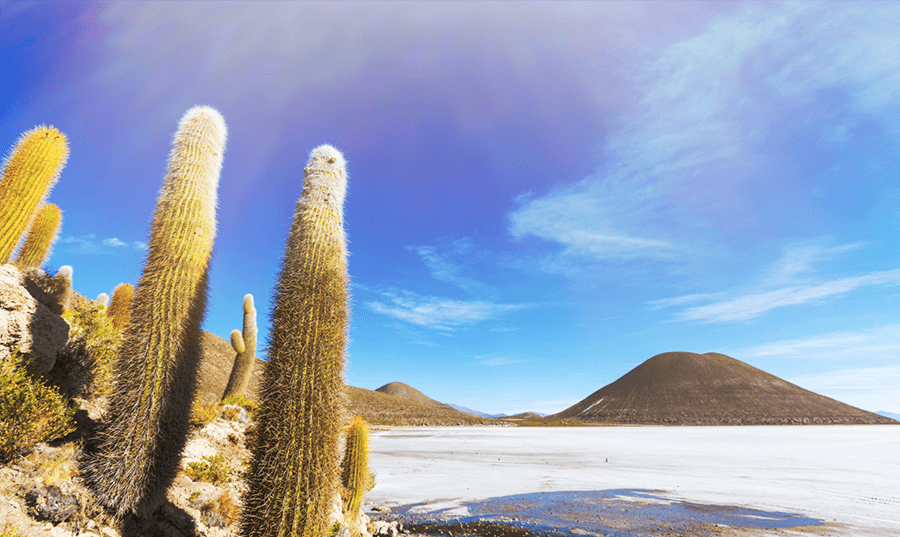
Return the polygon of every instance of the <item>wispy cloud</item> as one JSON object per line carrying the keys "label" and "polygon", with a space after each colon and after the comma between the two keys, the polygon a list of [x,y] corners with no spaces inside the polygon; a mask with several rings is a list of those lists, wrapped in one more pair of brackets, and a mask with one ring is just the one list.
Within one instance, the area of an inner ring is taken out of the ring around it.
{"label": "wispy cloud", "polygon": [[900,365],[892,365],[890,366],[846,369],[795,377],[790,378],[790,382],[814,391],[873,391],[877,390],[897,392],[900,385]]}
{"label": "wispy cloud", "polygon": [[[768,163],[781,158],[782,148],[769,148],[767,140],[779,131],[788,111],[802,117],[824,89],[840,96],[840,116],[824,114],[819,129],[846,132],[861,124],[873,121],[897,138],[896,96],[900,88],[900,38],[896,32],[900,11],[896,4],[878,3],[804,3],[752,4],[713,23],[702,33],[671,46],[633,81],[643,96],[623,120],[624,128],[611,133],[603,150],[603,165],[592,175],[542,196],[520,195],[521,207],[511,212],[509,230],[514,237],[534,236],[563,246],[557,263],[543,263],[550,268],[605,259],[676,259],[696,254],[703,241],[754,231],[750,223],[771,220],[765,212],[791,178],[772,174]],[[760,297],[761,301],[805,300],[801,290],[789,297]],[[804,259],[797,259],[782,276],[804,270]],[[807,262],[828,252],[809,252]]]}
{"label": "wispy cloud", "polygon": [[768,291],[753,293],[727,300],[704,305],[691,307],[677,314],[675,319],[683,321],[728,322],[751,320],[775,308],[809,303],[844,294],[865,286],[879,285],[900,282],[900,268],[863,275],[832,280],[817,285],[795,286]]}
{"label": "wispy cloud", "polygon": [[492,358],[487,358],[479,359],[479,363],[483,365],[492,367],[516,364],[528,362],[533,360],[528,360],[519,358],[503,357],[496,357]]}
{"label": "wispy cloud", "polygon": [[896,360],[900,353],[900,324],[893,324],[867,330],[821,334],[805,338],[776,341],[742,350],[738,354],[742,356],[769,358],[830,360],[847,359],[872,361],[881,359],[886,360]]}
{"label": "wispy cloud", "polygon": [[67,253],[78,254],[106,254],[110,253],[117,248],[128,248],[136,250],[147,250],[146,243],[139,241],[126,242],[114,237],[100,239],[94,234],[70,236],[61,238],[57,243],[68,245]]}
{"label": "wispy cloud", "polygon": [[451,330],[455,327],[472,324],[499,317],[508,312],[523,309],[524,305],[502,304],[480,300],[455,300],[446,298],[420,295],[407,291],[382,293],[383,301],[365,301],[364,305],[373,312],[384,314],[406,322],[425,327],[443,330]]}
{"label": "wispy cloud", "polygon": [[485,290],[488,286],[474,279],[462,275],[462,266],[457,260],[468,256],[472,256],[474,252],[474,246],[471,239],[464,238],[453,241],[450,249],[441,253],[436,246],[408,246],[408,250],[418,255],[429,269],[434,279],[452,284],[470,293]]}
{"label": "wispy cloud", "polygon": [[758,317],[773,309],[803,304],[815,303],[846,294],[863,287],[895,284],[900,282],[900,268],[841,278],[824,278],[818,275],[814,264],[837,258],[841,254],[857,249],[861,245],[855,244],[826,247],[811,241],[786,246],[781,257],[766,268],[755,283],[730,292],[692,294],[657,300],[648,303],[651,309],[683,308],[674,315],[675,321],[724,322],[747,321]]}

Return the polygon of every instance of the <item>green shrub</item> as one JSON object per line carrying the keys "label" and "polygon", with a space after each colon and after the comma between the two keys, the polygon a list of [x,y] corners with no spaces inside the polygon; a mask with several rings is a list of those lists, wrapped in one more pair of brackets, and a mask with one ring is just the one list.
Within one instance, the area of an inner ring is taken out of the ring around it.
{"label": "green shrub", "polygon": [[20,356],[15,354],[12,359],[0,361],[0,462],[4,462],[29,449],[37,443],[61,437],[75,430],[73,419],[74,409],[69,408],[58,391],[27,375]]}
{"label": "green shrub", "polygon": [[234,470],[225,460],[224,455],[218,454],[213,456],[205,456],[202,461],[187,463],[184,474],[194,481],[208,482],[213,484],[217,484],[230,482]]}
{"label": "green shrub", "polygon": [[120,331],[113,327],[102,306],[92,301],[74,301],[73,307],[65,311],[63,317],[70,325],[70,339],[57,361],[56,365],[49,375],[51,382],[56,385],[65,396],[89,398],[108,394],[112,388],[113,370],[120,342]]}

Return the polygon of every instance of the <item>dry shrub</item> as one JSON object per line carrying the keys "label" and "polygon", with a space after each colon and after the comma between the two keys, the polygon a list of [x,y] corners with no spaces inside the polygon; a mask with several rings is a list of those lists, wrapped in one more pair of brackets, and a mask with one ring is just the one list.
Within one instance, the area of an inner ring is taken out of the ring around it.
{"label": "dry shrub", "polygon": [[0,537],[25,537],[22,533],[19,532],[18,528],[10,524],[6,524],[0,528]]}
{"label": "dry shrub", "polygon": [[20,355],[16,354],[9,360],[0,361],[0,462],[8,461],[13,457],[28,450],[38,443],[61,437],[75,430],[73,419],[74,409],[69,408],[60,393],[55,389],[28,375]]}
{"label": "dry shrub", "polygon": [[219,409],[219,403],[216,401],[208,401],[201,397],[197,397],[192,405],[191,416],[191,425],[198,427],[202,427],[214,421],[218,415]]}
{"label": "dry shrub", "polygon": [[53,370],[49,374],[51,382],[60,388],[63,394],[70,398],[78,397],[89,398],[108,394],[112,388],[113,370],[120,342],[120,331],[115,329],[102,306],[92,301],[75,300],[72,308],[66,310],[62,317],[71,325],[69,341],[58,358]]}
{"label": "dry shrub", "polygon": [[258,403],[242,394],[240,395],[234,395],[224,398],[221,403],[223,405],[236,405],[243,408],[252,416],[254,416],[258,408]]}

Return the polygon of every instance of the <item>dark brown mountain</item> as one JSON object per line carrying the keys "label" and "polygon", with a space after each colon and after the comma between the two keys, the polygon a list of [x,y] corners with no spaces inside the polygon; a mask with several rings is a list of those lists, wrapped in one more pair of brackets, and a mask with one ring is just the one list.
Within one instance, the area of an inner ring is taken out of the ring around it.
{"label": "dark brown mountain", "polygon": [[615,381],[566,410],[546,418],[590,422],[689,425],[812,424],[859,424],[898,423],[890,419],[811,392],[733,358],[717,353],[698,354],[685,352],[669,352],[654,356]]}
{"label": "dark brown mountain", "polygon": [[[403,397],[347,386],[347,415],[361,415],[371,424],[378,425],[465,425],[488,424],[492,421],[442,407],[441,403],[431,400],[416,390],[404,384],[408,389],[402,393],[417,395],[434,404],[429,404]],[[224,392],[233,364],[235,353],[229,341],[208,332],[203,331],[201,341],[202,355],[198,379],[198,393],[210,399],[220,399]],[[266,363],[258,359],[253,368],[248,394],[252,399],[257,399],[257,392]]]}
{"label": "dark brown mountain", "polygon": [[378,392],[394,396],[424,405],[442,409],[454,412],[459,412],[451,406],[432,399],[428,397],[418,390],[402,382],[392,382],[374,390]]}

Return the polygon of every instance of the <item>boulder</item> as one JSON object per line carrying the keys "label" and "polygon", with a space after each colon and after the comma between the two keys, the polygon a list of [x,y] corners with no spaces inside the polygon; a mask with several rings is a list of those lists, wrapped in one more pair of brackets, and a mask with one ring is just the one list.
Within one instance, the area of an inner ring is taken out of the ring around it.
{"label": "boulder", "polygon": [[70,327],[64,319],[36,300],[25,287],[22,275],[12,264],[0,265],[0,360],[5,360],[18,351],[29,358],[29,370],[32,374],[41,375],[51,371],[56,361],[57,353],[62,350],[68,340]]}

